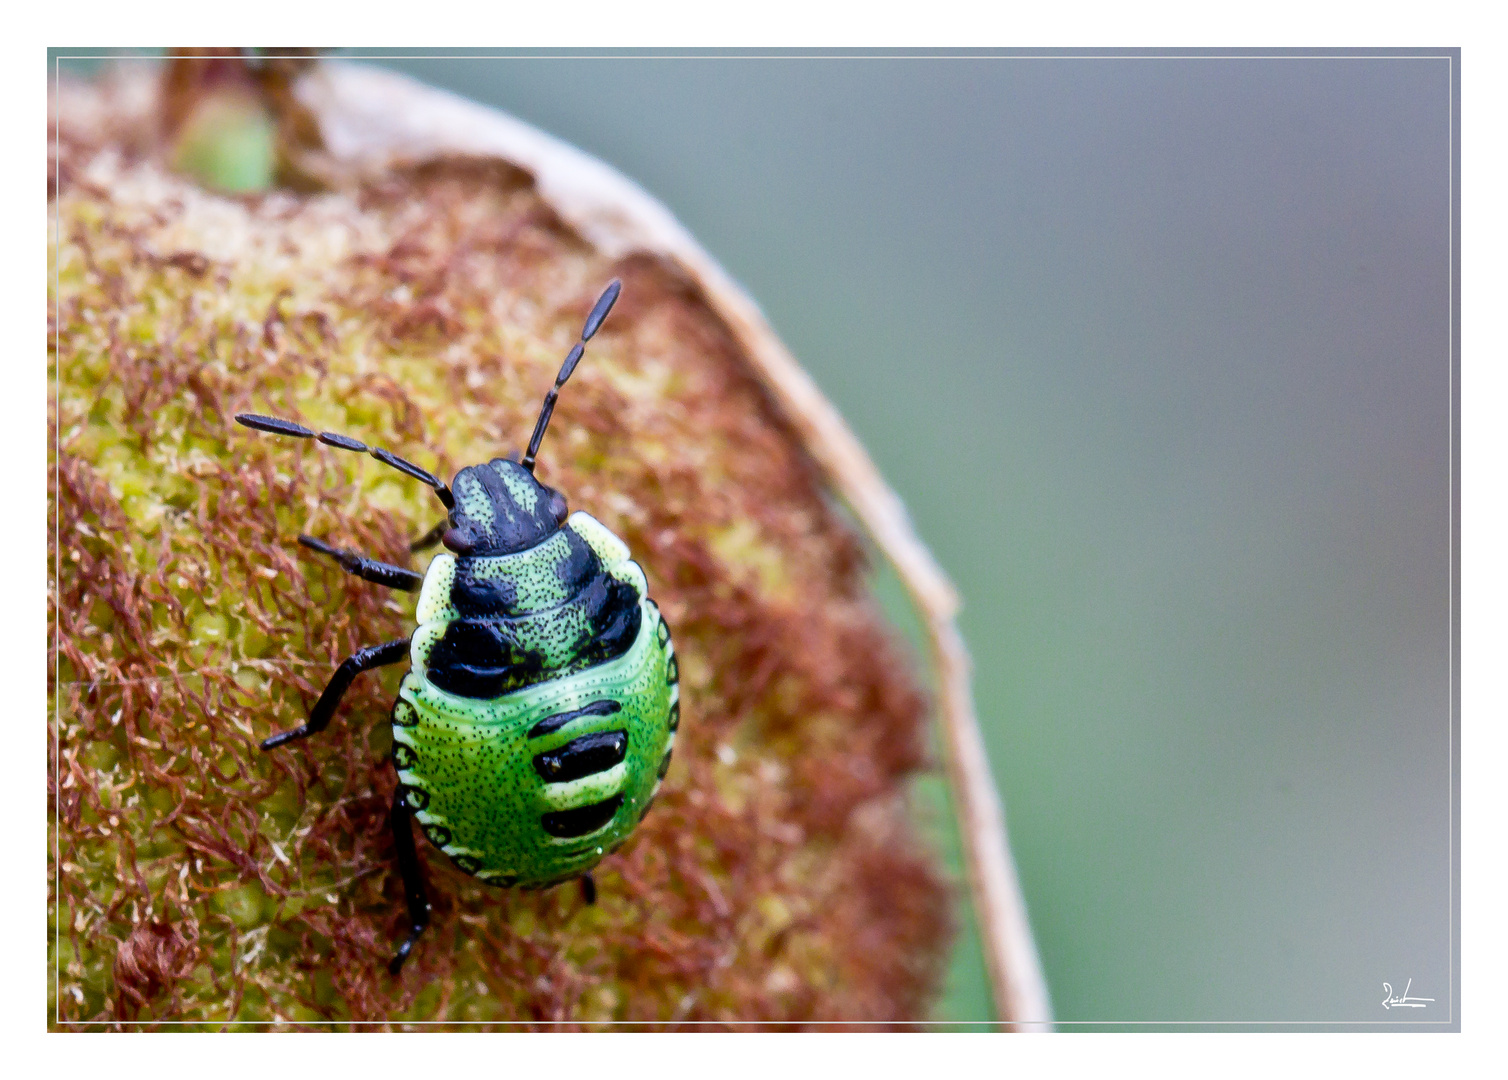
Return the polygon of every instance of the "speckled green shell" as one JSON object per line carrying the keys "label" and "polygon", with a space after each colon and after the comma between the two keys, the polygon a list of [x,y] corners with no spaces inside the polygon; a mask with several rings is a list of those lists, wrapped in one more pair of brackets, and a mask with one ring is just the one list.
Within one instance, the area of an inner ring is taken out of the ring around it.
{"label": "speckled green shell", "polygon": [[[507,583],[522,610],[539,612],[531,644],[559,674],[489,699],[462,697],[437,687],[426,675],[429,655],[458,615],[450,594],[457,575],[457,556],[437,554],[426,571],[416,611],[418,626],[411,641],[411,669],[402,681],[392,713],[394,757],[404,801],[429,840],[465,872],[499,886],[543,887],[586,872],[628,837],[648,810],[668,767],[679,719],[678,670],[669,631],[627,546],[591,516],[578,511],[548,540],[520,553],[471,560],[470,573]],[[576,602],[563,594],[556,568],[567,556],[567,530],[575,533],[593,550],[607,574],[635,589],[641,614],[638,633],[622,656],[571,671],[569,649],[582,618]],[[624,732],[627,742],[620,762],[574,779],[547,782],[548,768],[536,763],[588,734]],[[581,835],[559,835],[546,829],[549,821],[572,820],[590,824],[611,810],[605,821]]]}

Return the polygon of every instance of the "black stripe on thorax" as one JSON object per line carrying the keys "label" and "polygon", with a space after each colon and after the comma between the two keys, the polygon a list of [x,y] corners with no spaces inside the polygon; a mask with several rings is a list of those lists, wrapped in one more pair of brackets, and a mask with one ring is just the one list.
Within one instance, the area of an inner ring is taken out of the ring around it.
{"label": "black stripe on thorax", "polygon": [[[456,559],[456,573],[449,598],[461,617],[487,618],[527,614],[519,608],[515,584],[507,577],[478,577],[478,571],[484,564],[480,558],[461,556]],[[605,574],[598,556],[575,531],[567,527],[560,530],[565,539],[566,550],[564,556],[556,560],[552,569],[562,588],[563,602],[570,603],[596,578]],[[553,536],[542,543],[553,541]]]}
{"label": "black stripe on thorax", "polygon": [[[427,679],[440,689],[473,699],[491,699],[549,677],[542,655],[529,647],[528,638],[551,620],[559,617],[560,607],[517,617],[462,618],[451,621],[427,658]],[[577,640],[570,645],[571,658],[555,669],[564,672],[594,666],[624,655],[635,641],[643,618],[636,587],[602,573],[569,602],[585,612],[586,624]]]}

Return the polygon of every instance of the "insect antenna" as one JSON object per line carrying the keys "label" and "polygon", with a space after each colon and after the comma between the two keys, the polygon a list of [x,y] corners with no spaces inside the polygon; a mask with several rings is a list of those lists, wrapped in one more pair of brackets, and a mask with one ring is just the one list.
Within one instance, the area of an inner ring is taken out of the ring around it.
{"label": "insect antenna", "polygon": [[303,439],[313,438],[326,445],[358,453],[368,453],[381,462],[429,485],[446,508],[451,509],[455,505],[453,495],[446,484],[424,469],[382,448],[370,447],[356,439],[329,432],[316,432],[299,424],[284,419],[248,413],[235,415],[236,422],[249,428],[274,434]]}
{"label": "insect antenna", "polygon": [[533,474],[536,456],[542,439],[551,417],[559,392],[574,371],[584,352],[585,345],[596,333],[616,301],[621,291],[621,280],[613,279],[599,298],[587,318],[578,343],[573,346],[563,363],[552,387],[545,399],[528,447],[520,463],[523,468]]}

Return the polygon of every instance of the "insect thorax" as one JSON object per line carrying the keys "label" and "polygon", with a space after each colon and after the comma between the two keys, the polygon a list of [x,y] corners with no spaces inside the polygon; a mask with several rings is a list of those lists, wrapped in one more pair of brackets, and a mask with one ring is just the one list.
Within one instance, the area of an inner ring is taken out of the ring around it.
{"label": "insect thorax", "polygon": [[509,555],[481,557],[439,555],[432,561],[421,592],[412,652],[414,664],[438,688],[461,697],[489,700],[530,685],[603,663],[627,652],[641,626],[641,601],[646,593],[642,571],[625,559],[605,561],[576,527],[592,532],[586,521],[607,532],[585,514],[578,514],[545,541],[528,550]]}

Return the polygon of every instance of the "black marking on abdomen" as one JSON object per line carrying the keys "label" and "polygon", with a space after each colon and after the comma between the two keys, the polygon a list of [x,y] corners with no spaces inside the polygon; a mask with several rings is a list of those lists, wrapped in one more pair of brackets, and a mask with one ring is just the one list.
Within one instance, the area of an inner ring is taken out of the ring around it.
{"label": "black marking on abdomen", "polygon": [[395,726],[404,727],[416,726],[419,722],[419,717],[417,712],[411,704],[401,698],[395,700],[391,714],[391,721]]}
{"label": "black marking on abdomen", "polygon": [[451,856],[451,861],[455,866],[466,874],[473,875],[481,868],[481,861],[474,856],[466,855]]}
{"label": "black marking on abdomen", "polygon": [[613,714],[621,710],[621,705],[617,700],[603,699],[591,703],[580,709],[554,714],[536,723],[529,731],[527,738],[531,739],[550,734],[579,717]]}
{"label": "black marking on abdomen", "polygon": [[658,771],[658,779],[663,780],[667,773],[671,762],[673,750],[667,750]]}
{"label": "black marking on abdomen", "polygon": [[548,783],[564,783],[605,771],[619,764],[624,758],[627,746],[627,733],[623,729],[582,735],[555,750],[535,755],[533,765],[538,775]]}
{"label": "black marking on abdomen", "polygon": [[571,809],[546,813],[541,817],[541,824],[545,832],[559,838],[573,838],[587,835],[607,826],[623,803],[623,796],[619,794],[599,802]]}
{"label": "black marking on abdomen", "polygon": [[408,745],[394,741],[392,755],[395,768],[399,770],[411,770],[417,763],[418,758],[416,752]]}
{"label": "black marking on abdomen", "polygon": [[668,727],[671,732],[677,731],[680,721],[680,706],[679,701],[675,701],[671,706],[668,718]]}
{"label": "black marking on abdomen", "polygon": [[400,784],[398,788],[402,801],[411,810],[425,810],[430,803],[430,794],[422,788],[412,785]]}
{"label": "black marking on abdomen", "polygon": [[451,843],[452,837],[450,830],[443,826],[428,824],[422,826],[422,830],[431,844],[442,849]]}
{"label": "black marking on abdomen", "polygon": [[679,673],[677,657],[673,654],[670,655],[667,667],[666,681],[668,685],[676,685],[679,681]]}

